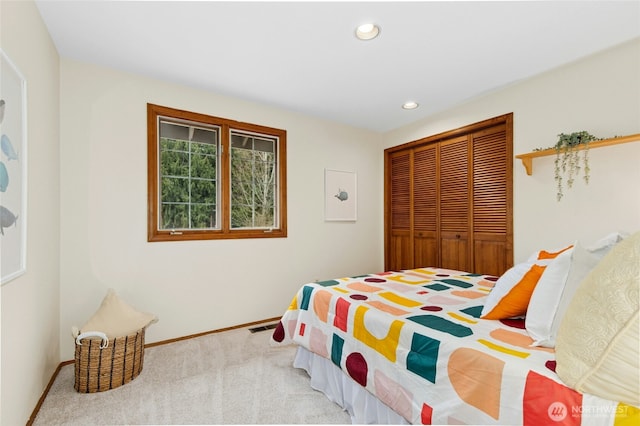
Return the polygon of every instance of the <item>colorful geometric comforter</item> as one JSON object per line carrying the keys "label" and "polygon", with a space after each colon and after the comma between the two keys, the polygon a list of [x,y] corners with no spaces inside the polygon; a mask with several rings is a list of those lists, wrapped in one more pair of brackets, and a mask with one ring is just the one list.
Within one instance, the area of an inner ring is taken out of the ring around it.
{"label": "colorful geometric comforter", "polygon": [[497,277],[433,268],[397,271],[306,284],[299,290],[272,336],[273,342],[294,343],[330,360],[354,380],[412,424],[523,424],[609,425],[636,424],[640,416],[637,408],[577,392],[564,385],[555,373],[553,349],[532,347],[522,319],[500,321],[479,319],[483,304]]}

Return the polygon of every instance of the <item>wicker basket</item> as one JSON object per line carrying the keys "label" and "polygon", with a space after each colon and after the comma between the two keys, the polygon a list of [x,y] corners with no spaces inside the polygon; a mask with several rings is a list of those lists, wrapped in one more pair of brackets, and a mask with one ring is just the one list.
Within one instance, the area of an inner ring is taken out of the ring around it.
{"label": "wicker basket", "polygon": [[107,347],[101,347],[103,342],[100,338],[86,338],[76,341],[75,350],[75,380],[74,387],[76,391],[83,393],[100,392],[116,388],[133,380],[139,375],[143,368],[144,352],[145,327],[134,333],[126,336],[109,339]]}

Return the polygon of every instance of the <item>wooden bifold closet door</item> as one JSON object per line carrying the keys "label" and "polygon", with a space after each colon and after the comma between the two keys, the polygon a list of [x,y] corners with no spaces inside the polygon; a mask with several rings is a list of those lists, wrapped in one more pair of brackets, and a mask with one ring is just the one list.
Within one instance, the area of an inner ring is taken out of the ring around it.
{"label": "wooden bifold closet door", "polygon": [[512,116],[509,114],[445,133],[385,150],[385,268],[390,271],[431,266],[478,273],[500,275],[513,265],[512,234]]}
{"label": "wooden bifold closet door", "polygon": [[440,207],[439,211],[440,231],[440,262],[438,266],[449,269],[465,271],[471,271],[469,262],[470,258],[469,230],[470,216],[469,190],[470,186],[469,177],[469,136],[463,136],[439,143],[440,154],[439,171],[439,189]]}

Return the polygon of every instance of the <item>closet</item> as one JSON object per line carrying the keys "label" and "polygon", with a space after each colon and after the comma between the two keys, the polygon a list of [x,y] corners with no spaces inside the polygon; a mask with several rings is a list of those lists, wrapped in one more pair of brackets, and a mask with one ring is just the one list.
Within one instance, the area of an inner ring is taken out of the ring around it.
{"label": "closet", "polygon": [[512,177],[513,173],[512,134],[512,114],[507,114],[385,150],[385,270],[409,269],[432,266],[483,274],[500,275],[513,265]]}

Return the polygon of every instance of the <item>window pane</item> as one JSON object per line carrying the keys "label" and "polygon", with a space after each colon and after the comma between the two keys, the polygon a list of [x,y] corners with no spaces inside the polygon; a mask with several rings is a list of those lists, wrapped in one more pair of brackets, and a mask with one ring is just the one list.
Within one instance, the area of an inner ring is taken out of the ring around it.
{"label": "window pane", "polygon": [[181,229],[188,228],[188,204],[166,203],[161,203],[161,216],[164,229]]}
{"label": "window pane", "polygon": [[218,148],[218,129],[165,121],[160,121],[160,202],[161,208],[158,229],[209,229],[217,227],[217,213],[216,209],[218,194],[217,180]]}
{"label": "window pane", "polygon": [[195,204],[191,206],[192,210],[192,228],[217,228],[216,219],[216,209],[215,204]]}
{"label": "window pane", "polygon": [[216,185],[215,181],[205,180],[199,180],[191,179],[191,195],[190,202],[196,204],[210,204],[214,205],[216,200]]}
{"label": "window pane", "polygon": [[231,228],[272,228],[277,226],[275,194],[277,182],[275,155],[277,139],[234,132],[231,139]]}
{"label": "window pane", "polygon": [[189,158],[188,151],[188,147],[184,142],[167,139],[161,139],[161,176],[188,176]]}
{"label": "window pane", "polygon": [[188,195],[189,191],[188,187],[189,183],[188,179],[181,177],[163,177],[161,181],[162,193],[162,204],[188,203],[189,199]]}

